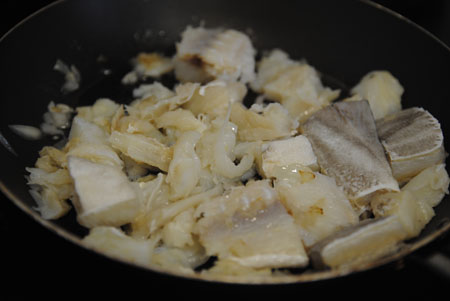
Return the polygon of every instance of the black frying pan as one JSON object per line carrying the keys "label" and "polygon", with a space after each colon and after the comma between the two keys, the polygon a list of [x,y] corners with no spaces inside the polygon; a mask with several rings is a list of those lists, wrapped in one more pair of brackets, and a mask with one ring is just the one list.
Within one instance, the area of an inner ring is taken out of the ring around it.
{"label": "black frying pan", "polygon": [[[188,24],[198,25],[203,20],[208,27],[224,26],[244,30],[251,29],[254,45],[259,51],[280,47],[296,59],[305,58],[322,73],[325,84],[347,90],[369,71],[379,69],[389,69],[400,81],[405,88],[403,107],[423,106],[441,122],[445,137],[449,136],[450,125],[444,107],[449,95],[446,85],[450,77],[450,50],[446,46],[406,20],[365,1],[242,1],[189,1],[101,0],[91,1],[74,1],[60,1],[28,19],[2,38],[0,45],[0,98],[2,102],[0,131],[14,150],[15,154],[0,146],[1,178],[0,187],[7,198],[33,219],[23,218],[23,234],[27,233],[27,227],[38,228],[37,237],[13,237],[11,242],[21,247],[7,246],[12,249],[7,254],[13,256],[17,269],[12,269],[14,278],[21,279],[27,270],[46,267],[40,260],[49,261],[53,278],[63,282],[65,277],[90,270],[84,277],[92,281],[98,278],[117,279],[134,275],[146,283],[186,282],[192,287],[218,287],[220,283],[201,280],[184,279],[159,271],[149,271],[98,255],[79,246],[79,239],[87,231],[76,224],[73,213],[57,221],[43,221],[33,209],[34,203],[28,194],[24,178],[24,167],[34,165],[38,151],[43,145],[54,143],[50,140],[35,142],[26,141],[10,132],[8,124],[39,125],[47,104],[51,100],[75,106],[90,104],[99,97],[109,97],[117,101],[129,102],[131,93],[120,85],[120,78],[130,69],[129,59],[141,50],[156,50],[172,54],[180,33]],[[333,271],[302,273],[294,280],[293,284],[312,287],[332,282],[334,286],[366,277],[382,277],[386,271],[396,270],[397,263],[443,236],[450,228],[450,203],[446,197],[436,209],[436,215],[419,236],[411,241],[403,251],[391,257],[340,274]],[[62,77],[52,69],[57,57],[77,66],[82,75],[81,89],[68,95],[61,93]],[[21,266],[18,256],[28,258],[29,267]],[[13,228],[17,226],[9,224],[2,227]],[[52,243],[56,248],[41,245]],[[97,60],[101,54],[106,60]],[[446,150],[450,149],[446,139]]]}

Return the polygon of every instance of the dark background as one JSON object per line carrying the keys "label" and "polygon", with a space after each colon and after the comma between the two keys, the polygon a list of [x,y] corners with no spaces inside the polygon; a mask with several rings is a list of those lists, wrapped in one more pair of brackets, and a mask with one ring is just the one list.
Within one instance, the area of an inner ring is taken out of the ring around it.
{"label": "dark background", "polygon": [[[89,299],[93,297],[91,289],[95,290],[105,297],[122,293],[150,298],[155,296],[159,291],[164,292],[169,296],[180,293],[188,297],[198,297],[211,288],[218,292],[221,286],[190,281],[170,285],[173,289],[160,286],[169,283],[170,279],[162,276],[155,277],[143,271],[120,264],[111,264],[109,260],[72,245],[41,226],[26,215],[0,194],[0,273],[4,276],[0,280],[0,300],[7,295],[19,298],[29,294],[34,296],[55,299],[59,296],[63,298],[79,294]],[[368,272],[330,281],[309,284],[305,286],[271,286],[267,287],[227,286],[223,292],[245,291],[255,293],[298,293],[299,299],[305,293],[319,296],[327,292],[337,293],[342,291],[345,295],[363,298],[377,293],[388,296],[394,293],[406,296],[430,295],[447,290],[450,280],[428,269],[423,260],[439,250],[450,255],[450,236],[446,235],[420,251],[400,262]],[[378,0],[377,2],[397,12],[423,27],[448,45],[450,45],[450,1],[441,0],[421,1],[388,1]],[[0,37],[16,24],[37,10],[54,1],[46,0],[7,0],[0,3]],[[33,47],[29,45],[31,56]],[[420,47],[420,45],[411,45],[411,47]]]}

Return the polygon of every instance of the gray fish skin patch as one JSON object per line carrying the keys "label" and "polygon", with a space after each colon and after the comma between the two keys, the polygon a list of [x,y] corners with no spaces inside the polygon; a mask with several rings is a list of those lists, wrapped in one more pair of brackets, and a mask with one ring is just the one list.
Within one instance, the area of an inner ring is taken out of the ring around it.
{"label": "gray fish skin patch", "polygon": [[320,167],[324,173],[334,178],[337,184],[343,188],[350,200],[355,200],[365,197],[378,190],[399,191],[398,183],[392,175],[392,171],[385,154],[384,149],[378,137],[375,121],[367,100],[360,101],[340,102],[328,106],[312,115],[301,127],[302,132],[310,141],[319,163]]}

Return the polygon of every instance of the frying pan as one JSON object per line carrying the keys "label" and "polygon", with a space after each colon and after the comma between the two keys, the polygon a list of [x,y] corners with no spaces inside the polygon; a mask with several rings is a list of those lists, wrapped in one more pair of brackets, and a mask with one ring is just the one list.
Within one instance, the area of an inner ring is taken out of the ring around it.
{"label": "frying pan", "polygon": [[[193,5],[190,1],[104,0],[79,0],[75,1],[58,1],[18,25],[0,40],[0,98],[2,102],[0,129],[6,147],[0,147],[1,177],[0,187],[5,196],[35,222],[29,225],[42,228],[40,234],[51,232],[52,241],[60,243],[61,249],[77,253],[76,257],[56,259],[71,270],[78,267],[71,260],[81,260],[82,266],[102,263],[105,270],[120,274],[132,271],[150,281],[180,281],[210,286],[222,284],[221,279],[188,279],[157,269],[149,270],[100,255],[81,246],[80,238],[88,232],[76,223],[73,212],[57,221],[44,221],[33,208],[35,204],[27,191],[24,167],[33,165],[42,146],[55,143],[50,139],[27,141],[13,134],[7,126],[11,124],[39,125],[50,100],[74,106],[92,104],[97,98],[106,97],[125,103],[130,101],[131,91],[120,84],[120,79],[130,68],[129,59],[141,51],[160,51],[170,55],[175,52],[174,46],[185,26],[204,24],[208,27],[230,27],[249,33],[256,49],[262,51],[280,47],[296,59],[304,58],[321,72],[324,82],[329,86],[342,89],[344,93],[370,70],[387,69],[405,86],[403,107],[423,106],[440,121],[445,137],[450,135],[450,126],[444,106],[448,97],[446,85],[450,77],[450,51],[448,47],[406,19],[366,1],[334,1],[330,0],[310,1],[224,1],[198,0]],[[411,240],[400,252],[372,263],[359,266],[352,270],[308,271],[278,281],[284,284],[313,285],[333,279],[341,280],[368,271],[375,273],[381,268],[394,264],[446,234],[450,228],[450,203],[447,196],[435,209],[436,215],[417,238]],[[52,69],[57,59],[75,65],[83,76],[80,90],[67,94],[60,92],[64,79]],[[446,139],[445,148],[450,149]],[[35,240],[39,246],[40,237]]]}

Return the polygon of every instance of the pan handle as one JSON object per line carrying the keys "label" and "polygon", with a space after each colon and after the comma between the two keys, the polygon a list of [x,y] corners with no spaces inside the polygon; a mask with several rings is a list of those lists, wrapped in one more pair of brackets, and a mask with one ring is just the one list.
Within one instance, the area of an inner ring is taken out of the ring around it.
{"label": "pan handle", "polygon": [[450,236],[447,231],[443,236],[437,239],[428,246],[422,250],[416,252],[405,258],[405,266],[409,264],[415,266],[419,267],[421,269],[433,274],[446,281],[450,282]]}
{"label": "pan handle", "polygon": [[424,258],[420,256],[416,255],[412,255],[409,259],[412,263],[417,265],[426,270],[437,275],[441,278],[443,278],[450,281],[450,257],[442,252],[433,252],[433,253]]}

